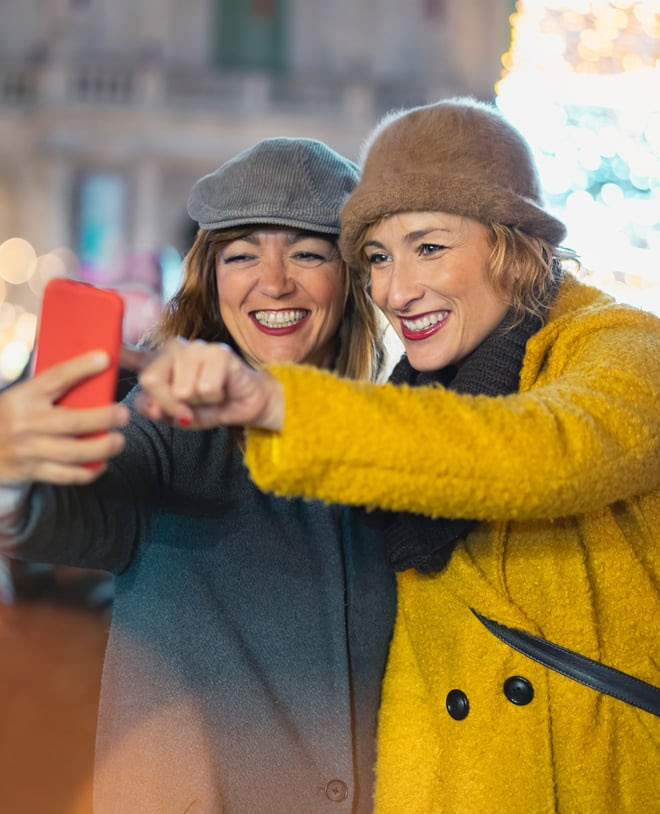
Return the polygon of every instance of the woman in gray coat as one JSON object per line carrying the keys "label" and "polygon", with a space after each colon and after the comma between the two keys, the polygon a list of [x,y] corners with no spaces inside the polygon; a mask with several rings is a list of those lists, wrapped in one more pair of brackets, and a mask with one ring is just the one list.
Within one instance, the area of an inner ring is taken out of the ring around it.
{"label": "woman in gray coat", "polygon": [[[1,544],[12,557],[107,570],[115,575],[115,596],[100,701],[94,796],[96,813],[171,814],[361,812],[370,812],[376,712],[394,612],[394,583],[375,539],[354,528],[350,513],[341,507],[262,494],[252,483],[243,464],[241,432],[223,428],[193,433],[147,420],[133,411],[134,392],[120,406],[67,412],[53,404],[62,390],[107,364],[92,353],[71,361],[7,390],[0,397]],[[336,247],[341,206],[357,181],[356,166],[318,141],[277,138],[258,143],[194,184],[187,209],[201,227],[186,259],[184,280],[153,336],[154,341],[227,342],[254,368],[273,361],[304,362],[354,378],[373,378],[380,360],[377,317],[365,295],[351,280]],[[101,437],[79,438],[80,432],[111,430]],[[104,459],[101,470],[83,464]]]}

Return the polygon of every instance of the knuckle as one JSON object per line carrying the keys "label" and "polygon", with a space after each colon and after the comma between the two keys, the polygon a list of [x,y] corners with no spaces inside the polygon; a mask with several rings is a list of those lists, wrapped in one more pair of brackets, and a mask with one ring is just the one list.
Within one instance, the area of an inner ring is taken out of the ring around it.
{"label": "knuckle", "polygon": [[208,376],[199,380],[197,387],[199,394],[205,396],[215,394],[217,388],[215,380],[214,380]]}
{"label": "knuckle", "polygon": [[157,384],[159,378],[154,367],[148,367],[138,375],[138,383],[145,389],[151,388]]}

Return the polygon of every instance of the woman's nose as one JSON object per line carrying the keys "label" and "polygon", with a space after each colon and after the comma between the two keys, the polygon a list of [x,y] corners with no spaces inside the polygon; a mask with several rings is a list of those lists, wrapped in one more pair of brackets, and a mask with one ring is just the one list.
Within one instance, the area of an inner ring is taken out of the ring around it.
{"label": "woman's nose", "polygon": [[295,290],[295,279],[291,274],[286,262],[282,259],[269,259],[263,263],[261,271],[259,284],[262,292],[269,296],[277,298],[284,296],[291,293]]}
{"label": "woman's nose", "polygon": [[389,310],[404,311],[423,296],[424,291],[413,264],[401,260],[393,262],[387,282],[387,289],[384,293],[384,304]]}

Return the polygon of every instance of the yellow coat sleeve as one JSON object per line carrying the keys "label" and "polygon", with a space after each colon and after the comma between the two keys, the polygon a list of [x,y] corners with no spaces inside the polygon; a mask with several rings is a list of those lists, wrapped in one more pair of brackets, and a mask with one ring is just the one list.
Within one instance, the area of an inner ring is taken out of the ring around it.
{"label": "yellow coat sleeve", "polygon": [[557,316],[529,342],[518,394],[502,397],[460,395],[440,388],[413,388],[350,382],[316,369],[284,365],[271,368],[284,387],[286,402],[285,424],[281,433],[249,430],[246,461],[256,485],[279,494],[308,496],[338,502],[442,516],[495,520],[550,518],[583,513],[657,488],[660,482],[660,319],[636,309],[610,305]]}

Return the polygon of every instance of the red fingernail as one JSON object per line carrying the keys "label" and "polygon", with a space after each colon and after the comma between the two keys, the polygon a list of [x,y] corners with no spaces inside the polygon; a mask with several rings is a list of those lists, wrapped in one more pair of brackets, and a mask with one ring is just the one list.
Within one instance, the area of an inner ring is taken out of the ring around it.
{"label": "red fingernail", "polygon": [[178,422],[181,426],[186,427],[190,425],[191,423],[191,419],[187,417],[179,417]]}

